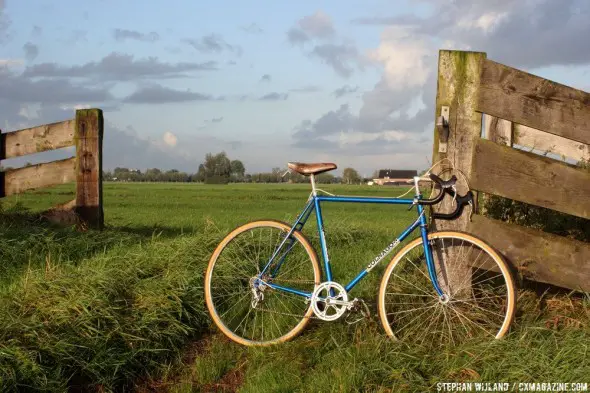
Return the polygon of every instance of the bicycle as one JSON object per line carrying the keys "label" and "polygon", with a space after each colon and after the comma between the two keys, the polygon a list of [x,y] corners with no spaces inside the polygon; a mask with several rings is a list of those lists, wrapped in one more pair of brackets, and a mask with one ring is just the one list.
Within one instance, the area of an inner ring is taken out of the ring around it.
{"label": "bicycle", "polygon": [[[516,292],[514,280],[507,264],[493,248],[473,235],[455,231],[429,232],[424,207],[439,204],[447,194],[453,198],[457,206],[453,213],[433,213],[432,218],[453,219],[462,213],[464,206],[473,205],[473,196],[470,190],[463,196],[456,192],[456,176],[446,181],[431,173],[428,177],[413,177],[414,198],[388,197],[341,196],[329,194],[316,187],[315,176],[337,168],[333,163],[306,164],[290,161],[289,169],[309,177],[312,190],[305,207],[292,225],[274,220],[252,221],[233,230],[222,240],[212,254],[205,273],[205,297],[208,310],[216,326],[233,341],[245,345],[272,345],[290,340],[302,331],[311,318],[327,321],[335,321],[348,312],[359,311],[362,300],[356,298],[349,300],[349,292],[394,249],[418,227],[421,234],[395,254],[385,269],[378,293],[378,314],[386,334],[395,339],[445,345],[480,336],[499,339],[505,335],[514,317]],[[326,242],[320,202],[359,203],[374,203],[415,206],[419,216],[353,279],[344,286],[333,279]],[[314,210],[316,218],[323,265],[324,282],[317,254],[302,230]],[[431,180],[439,194],[429,199],[423,198],[419,186],[419,181]]]}

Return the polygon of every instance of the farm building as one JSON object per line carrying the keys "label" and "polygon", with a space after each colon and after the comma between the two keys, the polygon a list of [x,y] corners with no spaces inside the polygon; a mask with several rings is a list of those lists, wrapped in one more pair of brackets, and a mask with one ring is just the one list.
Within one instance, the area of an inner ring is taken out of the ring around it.
{"label": "farm building", "polygon": [[408,179],[411,179],[415,176],[417,176],[417,170],[400,170],[384,169],[380,169],[378,177],[379,178],[373,179],[373,184],[382,185],[394,185],[405,184]]}

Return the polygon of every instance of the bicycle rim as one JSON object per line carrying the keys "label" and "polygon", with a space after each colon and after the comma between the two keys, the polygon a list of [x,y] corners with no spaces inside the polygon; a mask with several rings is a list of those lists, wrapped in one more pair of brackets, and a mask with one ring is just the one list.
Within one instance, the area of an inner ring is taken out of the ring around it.
{"label": "bicycle rim", "polygon": [[422,239],[416,239],[401,250],[391,261],[384,274],[379,293],[379,310],[381,321],[388,335],[399,340],[427,346],[454,345],[468,340],[485,338],[494,339],[503,337],[508,330],[514,315],[516,291],[513,279],[508,267],[500,255],[484,242],[471,235],[458,232],[436,232],[429,235],[434,260],[437,279],[446,299],[441,299],[435,291],[429,276],[426,264]]}
{"label": "bicycle rim", "polygon": [[[290,229],[289,225],[280,222],[267,220],[252,222],[235,229],[221,242],[212,255],[205,276],[205,296],[208,309],[213,320],[223,333],[231,339],[243,345],[269,345],[286,341],[294,337],[306,326],[313,311],[304,297],[262,285],[254,285],[254,279],[265,266]],[[273,277],[266,276],[265,281],[306,292],[312,292],[316,284],[320,282],[320,272],[317,256],[307,239],[300,232],[296,231],[291,236],[293,243],[289,250],[287,242],[282,248],[268,271],[273,272],[279,261],[283,261]],[[254,306],[253,301],[262,294]]]}

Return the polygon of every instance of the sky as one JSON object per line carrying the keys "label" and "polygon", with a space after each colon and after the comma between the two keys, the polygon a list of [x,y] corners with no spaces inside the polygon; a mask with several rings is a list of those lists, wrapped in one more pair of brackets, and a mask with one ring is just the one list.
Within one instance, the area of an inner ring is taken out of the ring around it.
{"label": "sky", "polygon": [[[125,0],[0,0],[0,128],[5,132],[73,118],[76,109],[96,107],[104,110],[105,123],[103,153],[103,169],[118,167],[176,169],[194,173],[206,154],[225,151],[230,159],[241,159],[249,173],[286,167],[288,161],[337,163],[340,171],[349,165],[367,177],[377,169],[426,169],[431,158],[438,53],[440,49],[485,51],[488,58],[585,91],[590,91],[590,0],[362,0],[269,1]],[[70,148],[1,162],[5,167],[72,156]]]}

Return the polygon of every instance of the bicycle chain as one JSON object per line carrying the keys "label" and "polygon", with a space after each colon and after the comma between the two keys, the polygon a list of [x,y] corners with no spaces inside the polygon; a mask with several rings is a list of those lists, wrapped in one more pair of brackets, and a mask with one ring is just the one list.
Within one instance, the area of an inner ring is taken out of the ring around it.
{"label": "bicycle chain", "polygon": [[[295,317],[298,318],[313,319],[322,320],[313,314],[313,313],[309,316],[301,315],[290,313],[282,312],[274,310],[264,308],[260,308],[256,307],[255,309],[258,310],[276,314]],[[348,324],[352,324],[356,323],[360,321],[364,318],[370,318],[370,312],[368,307],[362,299],[358,299],[357,301],[364,306],[365,310],[354,310],[354,312],[360,312],[363,316],[354,321],[350,322],[346,319],[348,317],[351,315],[350,310],[346,317],[345,320]],[[312,281],[304,280],[278,280],[281,281],[287,282],[308,283],[312,283]],[[307,304],[310,301],[306,301]]]}
{"label": "bicycle chain", "polygon": [[[298,318],[313,319],[320,319],[312,313],[310,316],[299,315],[290,313],[281,312],[273,310],[262,308],[255,308],[255,309],[281,315],[290,316]],[[277,282],[296,283],[303,283],[310,284],[310,283],[315,285],[315,281],[306,280],[286,279],[273,279],[273,282]]]}

